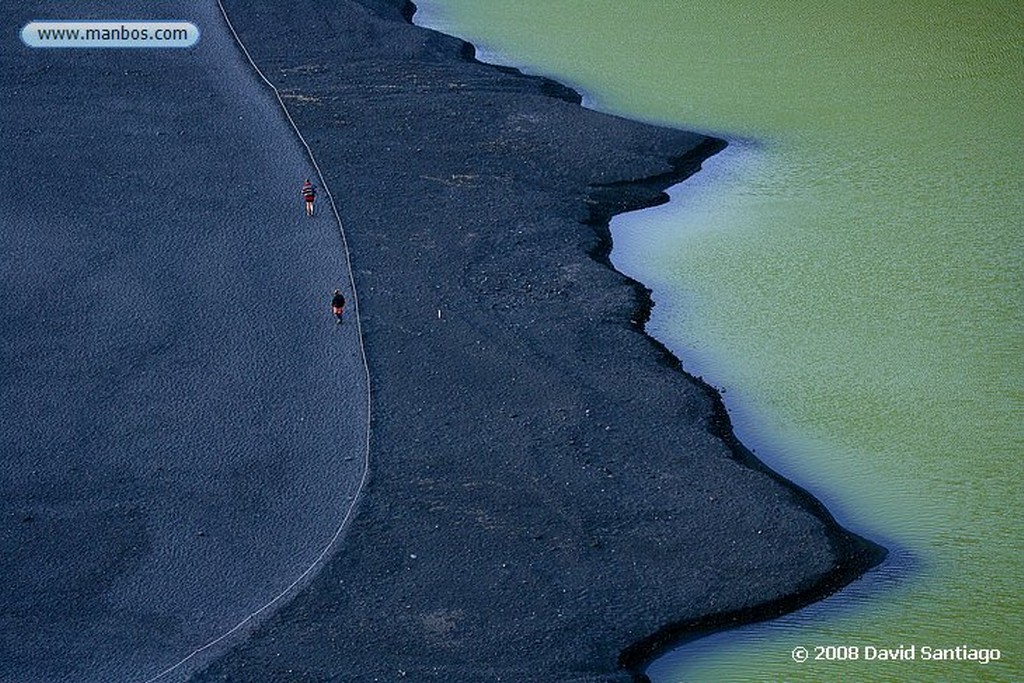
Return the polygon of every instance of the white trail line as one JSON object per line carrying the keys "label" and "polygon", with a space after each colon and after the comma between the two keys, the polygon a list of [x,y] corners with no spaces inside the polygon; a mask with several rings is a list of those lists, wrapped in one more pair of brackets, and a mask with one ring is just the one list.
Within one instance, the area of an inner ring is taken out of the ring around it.
{"label": "white trail line", "polygon": [[370,376],[361,327],[357,294],[351,264],[351,255],[340,214],[326,181],[309,145],[290,114],[279,91],[257,66],[232,24],[221,1],[217,0],[217,4],[228,28],[238,46],[259,77],[273,92],[281,109],[304,148],[326,195],[335,218],[342,244],[349,276],[350,288],[360,354],[365,376],[366,390],[366,429],[362,472],[358,487],[337,529],[311,565],[281,592],[266,603],[245,617],[229,630],[193,651],[176,663],[143,682],[152,683],[175,671],[193,659],[251,624],[262,614],[289,596],[326,558],[350,522],[367,480],[369,469],[371,399]]}

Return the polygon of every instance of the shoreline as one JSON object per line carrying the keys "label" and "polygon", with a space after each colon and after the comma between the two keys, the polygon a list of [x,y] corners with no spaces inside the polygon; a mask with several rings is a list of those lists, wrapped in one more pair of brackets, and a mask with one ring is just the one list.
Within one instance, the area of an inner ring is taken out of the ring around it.
{"label": "shoreline", "polygon": [[[518,681],[644,681],[642,666],[665,647],[732,625],[774,616],[829,595],[883,559],[883,549],[841,529],[818,501],[764,466],[736,439],[717,390],[682,371],[674,354],[643,330],[653,304],[647,287],[611,268],[610,216],[665,201],[664,189],[688,177],[724,143],[703,136],[649,126],[581,109],[578,94],[556,82],[477,62],[470,44],[411,25],[412,4],[366,1],[329,10],[303,6],[287,13],[261,2],[227,9],[270,78],[294,99],[293,112],[336,189],[349,232],[376,397],[371,480],[354,523],[336,554],[302,594],[196,680],[223,680],[254,669],[273,681],[272,661],[319,680],[339,676],[354,682],[409,673],[411,680],[492,680],[496,670]],[[350,26],[349,41],[339,41],[331,26]],[[306,43],[277,39],[280,33],[304,36]],[[300,45],[299,54],[281,54],[287,44]]]}
{"label": "shoreline", "polygon": [[[613,217],[627,212],[655,207],[669,202],[668,188],[685,181],[700,170],[703,161],[727,148],[728,141],[708,136],[706,142],[688,153],[668,160],[675,172],[616,184],[622,187],[648,186],[663,194],[663,200],[636,206],[614,203],[593,205],[591,217],[585,222],[599,235],[599,244],[588,256],[627,279],[635,287],[636,307],[629,317],[662,358],[666,366],[679,372],[704,390],[712,400],[714,430],[745,466],[760,471],[793,490],[803,504],[842,529],[826,506],[808,490],[770,468],[736,436],[722,395],[714,386],[683,369],[682,362],[669,347],[645,329],[655,305],[652,290],[642,282],[616,269],[611,260],[613,241],[610,224]],[[849,563],[819,584],[771,603],[729,614],[711,615],[687,622],[669,624],[624,649],[620,657],[622,667],[635,673],[638,683],[649,683],[649,679],[641,672],[654,659],[665,651],[708,635],[740,625],[764,621],[789,613],[830,596],[884,561],[889,552],[884,547],[867,541],[877,548],[876,560],[868,566],[861,566],[854,558],[855,551],[843,560]],[[583,96],[577,93],[577,102],[582,105]]]}
{"label": "shoreline", "polygon": [[[868,540],[868,545],[877,545],[876,561],[865,567],[854,557],[858,551],[848,548],[836,551],[845,556],[839,564],[846,564],[821,582],[796,593],[751,609],[703,617],[691,621],[667,624],[654,633],[630,645],[622,651],[618,662],[623,668],[634,673],[636,683],[651,683],[643,671],[654,659],[665,652],[708,635],[742,625],[770,620],[831,596],[869,570],[882,564],[890,551]],[[613,203],[595,206],[591,219],[586,222],[599,234],[600,244],[589,255],[595,260],[625,277],[635,286],[636,306],[630,318],[663,359],[666,366],[679,372],[707,392],[713,403],[713,430],[729,447],[737,460],[752,469],[759,471],[792,489],[802,504],[843,530],[826,506],[806,489],[773,470],[744,445],[736,435],[722,395],[714,386],[683,369],[682,361],[661,341],[646,331],[646,326],[654,307],[653,291],[643,283],[617,270],[610,260],[613,243],[610,222],[614,216],[631,211],[651,208],[671,201],[666,193],[663,202],[650,203],[635,207],[623,208]],[[703,161],[723,150],[729,144],[724,140],[709,137],[703,147],[670,161],[677,173],[624,182],[625,186],[654,185],[662,192],[699,172]]]}

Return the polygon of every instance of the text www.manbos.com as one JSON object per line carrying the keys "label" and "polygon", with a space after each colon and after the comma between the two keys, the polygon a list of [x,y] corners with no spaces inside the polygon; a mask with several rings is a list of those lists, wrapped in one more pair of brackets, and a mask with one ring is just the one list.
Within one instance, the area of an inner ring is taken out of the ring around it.
{"label": "text www.manbos.com", "polygon": [[179,21],[163,22],[125,21],[120,22],[72,21],[34,21],[27,24],[21,31],[22,42],[31,47],[54,48],[71,48],[176,47],[190,47],[199,40],[199,30],[194,24]]}

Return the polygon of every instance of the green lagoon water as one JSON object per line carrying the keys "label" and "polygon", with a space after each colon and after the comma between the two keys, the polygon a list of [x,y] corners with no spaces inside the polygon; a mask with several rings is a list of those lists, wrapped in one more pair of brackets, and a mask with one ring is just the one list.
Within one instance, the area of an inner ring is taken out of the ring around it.
{"label": "green lagoon water", "polygon": [[[714,636],[667,653],[648,672],[659,683],[690,681],[1024,681],[1024,347],[1024,5],[1020,2],[826,2],[554,0],[440,0],[427,3],[417,20],[483,46],[482,59],[513,64],[576,86],[596,109],[726,137],[731,146],[673,192],[671,204],[615,219],[613,262],[654,289],[657,305],[649,329],[679,355],[688,370],[722,388],[741,437],[773,467],[821,497],[843,523],[893,550],[886,564],[835,597],[782,619]],[[999,648],[1002,658],[994,663],[924,661],[922,646]],[[830,645],[859,647],[856,661],[792,661],[792,649]],[[916,645],[915,661],[864,661],[868,646],[893,647]]]}

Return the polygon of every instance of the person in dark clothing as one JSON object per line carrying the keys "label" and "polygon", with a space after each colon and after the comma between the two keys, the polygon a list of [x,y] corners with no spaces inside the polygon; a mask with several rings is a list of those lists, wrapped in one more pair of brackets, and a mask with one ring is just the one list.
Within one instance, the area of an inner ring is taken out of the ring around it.
{"label": "person in dark clothing", "polygon": [[316,193],[315,189],[310,180],[306,179],[301,192],[305,202],[306,212],[308,216],[314,216],[314,204]]}
{"label": "person in dark clothing", "polygon": [[336,289],[333,294],[331,302],[332,312],[336,317],[338,325],[342,322],[346,301],[341,291]]}

